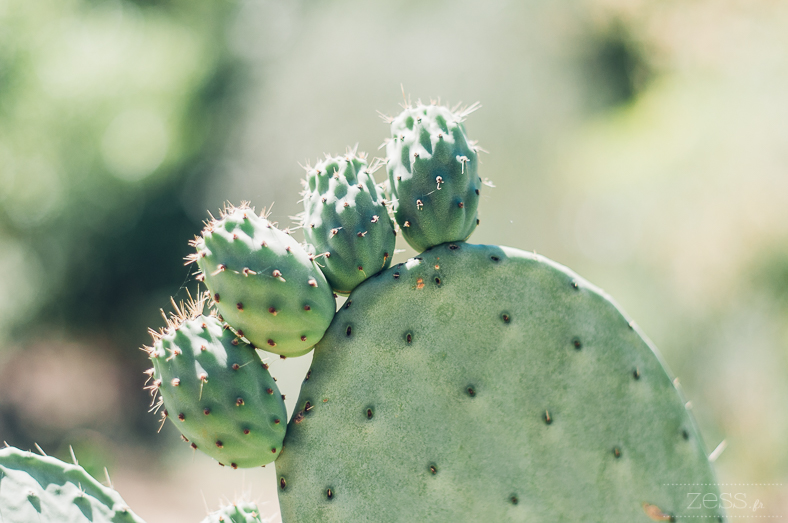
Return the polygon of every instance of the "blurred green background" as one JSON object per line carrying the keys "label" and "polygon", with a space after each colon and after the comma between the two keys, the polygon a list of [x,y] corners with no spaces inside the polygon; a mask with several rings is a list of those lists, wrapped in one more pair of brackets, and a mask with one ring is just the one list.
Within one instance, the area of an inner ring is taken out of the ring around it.
{"label": "blurred green background", "polygon": [[[81,463],[101,479],[105,464],[122,496],[147,522],[198,522],[208,508],[243,494],[266,503],[262,512],[278,520],[273,467],[245,472],[228,470],[185,447],[168,425],[160,433],[142,389],[147,327],[160,328],[170,295],[182,300],[194,284],[182,260],[208,211],[245,198],[261,209],[274,203],[273,218],[286,227],[297,212],[302,163],[355,144],[375,157],[388,129],[375,113],[396,114],[403,87],[414,98],[483,103],[465,126],[487,151],[480,169],[496,186],[483,191],[480,226],[471,240],[534,250],[567,265],[612,294],[657,344],[690,399],[710,452],[724,439],[728,446],[717,461],[720,481],[764,505],[758,513],[730,511],[739,521],[788,513],[788,318],[788,3],[765,0],[402,1],[398,2],[230,0],[0,0],[0,439],[27,449],[35,443],[65,460],[72,444]],[[310,357],[271,363],[291,406]]]}

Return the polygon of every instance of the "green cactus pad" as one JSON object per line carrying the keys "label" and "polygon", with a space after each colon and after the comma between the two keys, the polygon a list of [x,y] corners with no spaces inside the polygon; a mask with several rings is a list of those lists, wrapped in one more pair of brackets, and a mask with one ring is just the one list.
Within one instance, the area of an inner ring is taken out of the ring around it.
{"label": "green cactus pad", "polygon": [[249,502],[238,502],[224,507],[217,511],[212,513],[200,523],[264,523],[256,504]]}
{"label": "green cactus pad", "polygon": [[241,340],[215,317],[201,315],[202,303],[198,302],[189,309],[178,307],[166,330],[156,334],[153,346],[146,348],[154,367],[148,372],[152,380],[149,388],[153,394],[160,393],[163,404],[162,416],[172,421],[190,445],[225,465],[244,468],[262,466],[275,460],[279,454],[285,433],[286,413],[283,398],[267,368],[253,348]]}
{"label": "green cactus pad", "polygon": [[[283,522],[514,521],[537,523],[688,521],[724,521],[721,509],[689,509],[688,488],[719,494],[700,436],[681,396],[655,350],[635,326],[604,293],[564,267],[537,255],[503,247],[472,245],[460,242],[438,246],[363,283],[353,292],[316,349],[277,466]],[[700,487],[684,487],[675,484],[704,484]]]}
{"label": "green cactus pad", "polygon": [[289,234],[279,230],[268,220],[255,214],[254,210],[243,204],[239,207],[229,207],[223,211],[219,219],[211,221],[200,236],[192,242],[197,251],[189,260],[196,261],[202,273],[199,277],[209,288],[216,307],[223,319],[253,344],[273,353],[285,356],[299,356],[307,353],[322,337],[335,312],[335,302],[332,290],[314,260]]}
{"label": "green cactus pad", "polygon": [[80,466],[65,463],[53,457],[39,455],[12,447],[0,448],[0,523],[145,523],[131,511],[116,491],[99,483]]}
{"label": "green cactus pad", "polygon": [[321,261],[323,273],[335,291],[342,294],[347,294],[360,283],[366,279],[389,267],[394,251],[396,235],[382,198],[378,193],[372,173],[363,154],[357,155],[351,149],[346,155],[326,158],[307,170],[306,189],[304,196],[305,211],[303,221],[304,235],[314,254],[326,254]]}
{"label": "green cactus pad", "polygon": [[398,116],[391,121],[391,136],[386,145],[388,175],[395,217],[407,242],[418,251],[446,242],[466,240],[478,225],[477,210],[481,185],[477,171],[478,147],[467,139],[462,120],[479,106],[474,105],[460,112],[436,104],[426,105],[419,103],[408,107]]}

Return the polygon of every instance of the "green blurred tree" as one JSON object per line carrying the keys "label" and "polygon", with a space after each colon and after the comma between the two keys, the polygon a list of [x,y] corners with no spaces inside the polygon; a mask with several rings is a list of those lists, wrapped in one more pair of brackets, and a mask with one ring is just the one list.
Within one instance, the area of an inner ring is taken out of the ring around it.
{"label": "green blurred tree", "polygon": [[[182,292],[190,270],[177,262],[189,252],[187,242],[202,226],[189,212],[188,195],[213,173],[238,110],[236,99],[244,82],[243,69],[226,49],[224,32],[233,6],[227,2],[183,0],[98,2],[86,0],[9,0],[0,7],[0,159],[0,355],[51,335],[101,340],[131,377],[123,400],[128,417],[121,432],[131,437],[150,436],[155,421],[140,404],[147,399],[139,388],[144,362],[135,348],[146,341],[146,326],[161,323],[153,317],[169,295]],[[0,399],[0,427],[19,445],[32,445],[32,439],[58,446],[59,441],[44,441]]]}

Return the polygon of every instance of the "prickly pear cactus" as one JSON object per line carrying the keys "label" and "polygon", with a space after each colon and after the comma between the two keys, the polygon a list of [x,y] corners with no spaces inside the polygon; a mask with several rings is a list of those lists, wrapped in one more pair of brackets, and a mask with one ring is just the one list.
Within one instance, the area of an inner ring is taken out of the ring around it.
{"label": "prickly pear cactus", "polygon": [[154,334],[154,345],[146,348],[154,367],[148,372],[151,382],[148,387],[156,399],[156,393],[160,394],[156,408],[162,408],[162,416],[172,421],[192,448],[201,450],[221,463],[237,468],[263,466],[275,460],[280,452],[285,432],[286,414],[283,398],[267,368],[253,348],[241,340],[215,317],[202,315],[203,300],[175,307],[176,311],[168,321],[167,329]]}
{"label": "prickly pear cactus", "polygon": [[[307,253],[288,235],[246,206],[228,208],[193,242],[194,256],[220,317],[177,317],[149,351],[154,362],[152,390],[161,392],[170,417],[196,447],[233,466],[254,466],[276,458],[280,505],[284,523],[315,522],[477,521],[547,523],[725,520],[722,509],[689,504],[684,486],[703,485],[705,493],[720,496],[700,437],[679,390],[654,348],[606,295],[561,265],[512,248],[464,243],[476,226],[481,181],[477,172],[477,145],[467,139],[462,121],[477,105],[461,110],[418,103],[391,120],[392,135],[387,144],[387,166],[394,216],[407,241],[423,254],[388,269],[395,235],[365,161],[354,153],[327,159],[308,171],[302,227],[313,252]],[[302,355],[315,345],[314,358],[285,436],[282,398],[245,340],[284,357]],[[234,507],[216,517],[247,522],[259,517]],[[353,291],[337,314],[329,281],[338,292]],[[314,261],[322,254],[328,282]]]}
{"label": "prickly pear cactus", "polygon": [[313,258],[288,234],[279,230],[265,218],[257,215],[247,204],[236,207],[228,206],[221,214],[220,218],[212,220],[192,243],[197,250],[188,260],[198,263],[201,273],[198,277],[210,288],[213,301],[221,316],[251,343],[283,356],[298,356],[307,353],[320,339],[327,328],[335,311],[334,294]]}
{"label": "prickly pear cactus", "polygon": [[354,150],[349,150],[344,156],[328,157],[307,170],[306,187],[304,194],[305,210],[302,223],[306,241],[313,248],[312,255],[324,254],[322,271],[335,291],[346,295],[361,282],[388,267],[394,253],[396,234],[383,201],[383,197],[378,190],[371,170],[363,154],[357,155]]}
{"label": "prickly pear cactus", "polygon": [[249,502],[238,502],[226,506],[206,517],[201,523],[264,523],[256,504]]}
{"label": "prickly pear cactus", "polygon": [[475,104],[461,111],[435,104],[425,105],[419,102],[414,106],[408,106],[398,117],[391,119],[391,137],[386,143],[387,168],[395,217],[404,237],[413,248],[420,252],[431,246],[450,241],[466,240],[478,225],[477,209],[482,181],[477,174],[478,146],[467,139],[463,123],[464,117],[477,108]]}
{"label": "prickly pear cactus", "polygon": [[689,510],[685,493],[671,483],[716,483],[695,425],[680,394],[653,348],[606,295],[567,269],[540,256],[505,247],[474,245],[458,242],[437,246],[404,264],[394,266],[356,288],[315,351],[277,466],[282,521],[361,522],[427,521],[622,522],[724,520],[719,508]]}
{"label": "prickly pear cactus", "polygon": [[95,480],[80,466],[65,463],[55,458],[26,452],[13,447],[0,448],[0,522],[8,523],[145,523],[130,510],[118,493]]}

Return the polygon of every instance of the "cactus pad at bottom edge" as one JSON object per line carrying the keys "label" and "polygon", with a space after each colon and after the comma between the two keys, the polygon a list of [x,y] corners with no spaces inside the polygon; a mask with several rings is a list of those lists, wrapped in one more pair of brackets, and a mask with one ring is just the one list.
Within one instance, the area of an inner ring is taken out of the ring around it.
{"label": "cactus pad at bottom edge", "polygon": [[95,480],[81,466],[65,463],[53,457],[38,455],[11,447],[0,449],[0,523],[145,523],[130,511],[118,493]]}
{"label": "cactus pad at bottom edge", "polygon": [[562,266],[539,256],[513,249],[456,242],[432,248],[404,264],[394,266],[356,288],[316,348],[313,362],[304,384],[277,463],[277,477],[283,521],[360,522],[428,521],[433,522],[487,521],[647,523],[651,521],[724,521],[721,507],[690,510],[685,484],[711,484],[703,490],[720,496],[700,436],[680,394],[653,347],[604,293]]}

